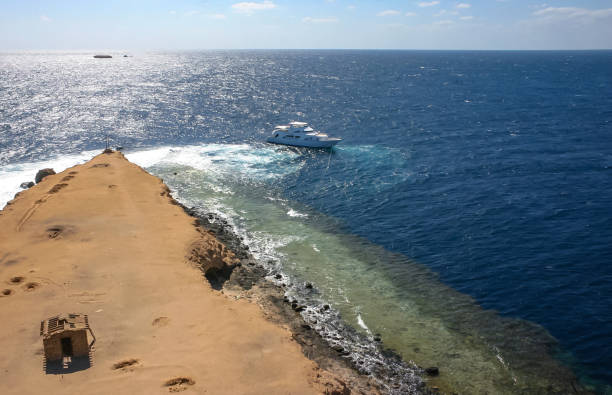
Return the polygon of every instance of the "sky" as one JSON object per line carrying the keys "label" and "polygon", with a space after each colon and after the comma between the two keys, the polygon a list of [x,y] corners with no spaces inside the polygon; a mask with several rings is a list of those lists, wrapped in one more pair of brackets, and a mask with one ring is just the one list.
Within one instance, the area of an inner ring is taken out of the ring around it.
{"label": "sky", "polygon": [[102,49],[135,51],[144,50],[253,49],[278,49],[455,49],[509,50],[534,49],[612,49],[612,0],[515,0],[317,0],[301,1],[279,0],[174,0],[102,0],[0,0],[0,51],[48,50],[61,51]]}

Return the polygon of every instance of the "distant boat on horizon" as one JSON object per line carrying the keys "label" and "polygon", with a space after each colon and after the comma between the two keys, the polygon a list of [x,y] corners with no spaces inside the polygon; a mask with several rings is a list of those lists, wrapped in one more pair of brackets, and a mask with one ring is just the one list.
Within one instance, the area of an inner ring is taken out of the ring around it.
{"label": "distant boat on horizon", "polygon": [[92,57],[100,59],[101,58],[112,58],[112,56],[111,55],[101,54],[97,54],[99,55],[95,55]]}

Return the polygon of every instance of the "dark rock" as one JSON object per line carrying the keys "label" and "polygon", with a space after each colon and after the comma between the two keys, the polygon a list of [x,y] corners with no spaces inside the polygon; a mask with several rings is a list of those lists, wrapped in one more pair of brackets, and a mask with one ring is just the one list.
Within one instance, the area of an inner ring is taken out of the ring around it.
{"label": "dark rock", "polygon": [[430,376],[437,376],[439,375],[439,371],[438,367],[429,367],[425,369],[426,374]]}
{"label": "dark rock", "polygon": [[103,154],[111,154],[115,151],[111,150],[113,149],[107,148],[103,151]]}
{"label": "dark rock", "polygon": [[302,328],[306,330],[310,330],[311,329],[310,325],[309,325],[305,323],[301,325]]}
{"label": "dark rock", "polygon": [[312,283],[309,282],[305,284],[305,288],[310,289],[314,288],[313,287]]}
{"label": "dark rock", "polygon": [[125,148],[122,146],[118,146],[114,149],[116,149],[116,151],[121,151]]}
{"label": "dark rock", "polygon": [[38,171],[35,177],[35,180],[36,184],[40,183],[45,177],[56,174],[54,170],[50,168],[46,168]]}
{"label": "dark rock", "polygon": [[[306,306],[302,305],[298,305],[294,308],[292,309],[297,312],[301,312],[305,310],[306,308]],[[293,308],[293,305],[292,306]]]}
{"label": "dark rock", "polygon": [[376,334],[373,339],[375,340],[373,341],[380,342],[382,341],[382,338],[380,334]]}
{"label": "dark rock", "polygon": [[323,307],[324,310],[329,310],[330,308],[331,307],[327,304],[326,303]]}
{"label": "dark rock", "polygon": [[331,348],[339,354],[342,355],[349,355],[350,353],[350,351],[346,350],[343,346],[339,345],[335,345],[331,347]]}
{"label": "dark rock", "polygon": [[276,274],[275,277],[277,279],[282,279],[282,275],[280,274]]}
{"label": "dark rock", "polygon": [[28,189],[34,186],[35,184],[35,183],[31,181],[29,182],[24,182],[20,184],[20,187],[23,189]]}

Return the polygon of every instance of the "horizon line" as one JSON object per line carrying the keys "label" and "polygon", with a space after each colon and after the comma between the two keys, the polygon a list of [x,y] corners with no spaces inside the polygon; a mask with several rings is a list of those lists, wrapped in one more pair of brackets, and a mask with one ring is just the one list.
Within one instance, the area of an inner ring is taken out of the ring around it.
{"label": "horizon line", "polygon": [[447,52],[451,51],[462,52],[528,52],[568,52],[591,51],[612,51],[612,48],[592,48],[560,49],[551,48],[533,49],[470,49],[462,48],[458,49],[442,48],[423,49],[413,48],[204,48],[182,49],[113,49],[109,48],[103,49],[90,49],[85,48],[81,49],[0,49],[0,53],[33,52],[119,52],[123,53],[138,52],[193,52],[216,51],[412,51]]}

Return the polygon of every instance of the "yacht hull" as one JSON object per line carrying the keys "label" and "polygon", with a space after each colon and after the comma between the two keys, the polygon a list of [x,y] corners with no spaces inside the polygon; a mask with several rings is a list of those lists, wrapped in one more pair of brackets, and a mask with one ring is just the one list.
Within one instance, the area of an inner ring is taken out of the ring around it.
{"label": "yacht hull", "polygon": [[317,148],[330,148],[337,144],[342,139],[334,139],[318,141],[293,141],[289,142],[285,140],[282,140],[274,138],[268,138],[266,142],[282,145],[302,147]]}

